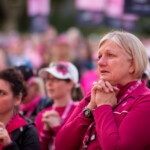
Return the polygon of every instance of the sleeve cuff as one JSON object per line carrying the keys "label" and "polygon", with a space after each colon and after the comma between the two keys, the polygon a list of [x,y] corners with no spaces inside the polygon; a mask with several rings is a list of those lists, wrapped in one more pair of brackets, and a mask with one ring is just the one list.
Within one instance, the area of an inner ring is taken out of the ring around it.
{"label": "sleeve cuff", "polygon": [[40,137],[43,138],[49,139],[50,137],[51,134],[52,136],[52,131],[46,130],[42,130],[40,133]]}
{"label": "sleeve cuff", "polygon": [[20,150],[19,149],[16,143],[11,141],[11,143],[10,143],[6,146],[1,149],[4,150],[11,150],[15,148],[16,150]]}

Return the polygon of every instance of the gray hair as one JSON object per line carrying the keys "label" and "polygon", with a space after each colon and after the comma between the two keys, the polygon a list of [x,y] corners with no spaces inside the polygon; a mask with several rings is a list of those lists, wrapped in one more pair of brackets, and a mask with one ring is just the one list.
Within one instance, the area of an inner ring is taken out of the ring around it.
{"label": "gray hair", "polygon": [[136,77],[140,78],[146,69],[148,62],[148,56],[145,48],[141,41],[134,35],[130,33],[123,31],[114,31],[116,32],[111,32],[107,34],[100,40],[99,47],[107,40],[111,40],[117,44],[124,49],[125,53],[127,54],[128,58],[133,60],[133,63],[135,67],[134,73],[135,77]]}

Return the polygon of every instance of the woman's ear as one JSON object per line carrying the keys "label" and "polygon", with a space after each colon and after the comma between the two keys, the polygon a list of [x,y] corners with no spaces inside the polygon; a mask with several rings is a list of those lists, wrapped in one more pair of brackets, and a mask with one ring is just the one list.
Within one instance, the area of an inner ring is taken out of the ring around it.
{"label": "woman's ear", "polygon": [[17,106],[21,103],[23,95],[21,92],[18,96],[16,96],[14,105]]}
{"label": "woman's ear", "polygon": [[73,81],[69,82],[70,86],[69,87],[71,91],[74,86],[75,85]]}
{"label": "woman's ear", "polygon": [[135,66],[132,59],[131,61],[130,59],[131,62],[129,70],[129,73],[132,74],[135,72]]}

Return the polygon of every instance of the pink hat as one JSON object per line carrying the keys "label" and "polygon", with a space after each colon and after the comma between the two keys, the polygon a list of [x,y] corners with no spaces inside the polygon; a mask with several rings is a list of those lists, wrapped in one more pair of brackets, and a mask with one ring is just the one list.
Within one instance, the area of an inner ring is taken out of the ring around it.
{"label": "pink hat", "polygon": [[72,80],[75,84],[76,89],[78,86],[79,88],[79,74],[77,68],[71,63],[66,61],[62,61],[57,63],[54,62],[50,63],[49,67],[41,69],[40,71],[39,69],[39,76],[43,78],[46,78],[48,74],[49,73],[56,77],[56,78],[61,79],[68,79]]}

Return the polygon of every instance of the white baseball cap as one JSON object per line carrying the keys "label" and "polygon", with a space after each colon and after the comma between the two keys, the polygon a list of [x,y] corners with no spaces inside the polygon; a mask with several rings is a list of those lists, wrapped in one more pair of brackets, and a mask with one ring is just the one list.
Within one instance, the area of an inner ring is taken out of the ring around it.
{"label": "white baseball cap", "polygon": [[39,74],[40,77],[45,78],[47,77],[48,73],[52,74],[54,76],[59,79],[68,79],[72,80],[75,84],[76,89],[78,86],[79,88],[79,74],[77,68],[72,63],[65,61],[62,61],[58,62],[51,62],[49,65],[49,67],[40,69],[38,74]]}

